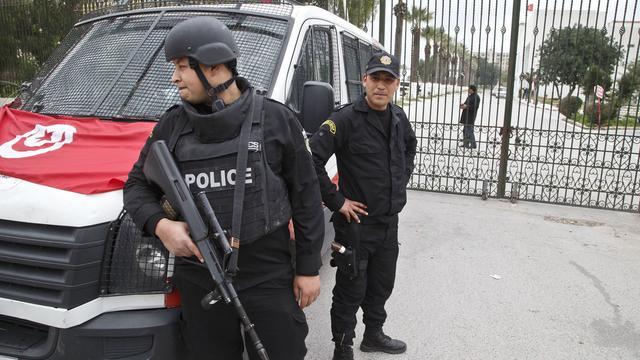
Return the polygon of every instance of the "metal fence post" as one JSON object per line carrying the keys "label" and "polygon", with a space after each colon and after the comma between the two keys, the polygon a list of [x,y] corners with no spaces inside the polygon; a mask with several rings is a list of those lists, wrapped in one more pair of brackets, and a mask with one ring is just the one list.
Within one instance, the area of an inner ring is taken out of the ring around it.
{"label": "metal fence post", "polygon": [[506,99],[504,120],[502,129],[501,140],[501,150],[497,190],[497,197],[504,197],[505,193],[507,177],[507,168],[509,145],[509,139],[511,131],[511,123],[514,95],[515,72],[517,56],[518,34],[519,30],[520,6],[521,0],[515,0],[513,4],[509,57],[509,62],[507,82],[507,95]]}
{"label": "metal fence post", "polygon": [[[385,36],[386,10],[386,0],[380,0],[379,7],[379,14],[380,12],[379,21],[379,33],[378,40],[383,47],[385,44]],[[372,16],[373,18],[373,13]]]}

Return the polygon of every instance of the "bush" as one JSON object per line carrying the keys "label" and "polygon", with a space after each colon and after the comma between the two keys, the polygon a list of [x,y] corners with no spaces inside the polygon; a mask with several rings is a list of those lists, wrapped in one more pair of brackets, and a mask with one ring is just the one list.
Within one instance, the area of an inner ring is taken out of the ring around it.
{"label": "bush", "polygon": [[[612,103],[609,102],[601,104],[601,125],[606,125],[609,120],[616,118],[618,113],[618,108]],[[585,109],[585,115],[593,125],[598,124],[597,117],[597,102],[592,104],[588,104]]]}
{"label": "bush", "polygon": [[574,116],[581,107],[583,103],[582,99],[578,97],[574,96],[568,96],[561,99],[559,106],[559,112],[563,115],[568,118],[573,118]]}

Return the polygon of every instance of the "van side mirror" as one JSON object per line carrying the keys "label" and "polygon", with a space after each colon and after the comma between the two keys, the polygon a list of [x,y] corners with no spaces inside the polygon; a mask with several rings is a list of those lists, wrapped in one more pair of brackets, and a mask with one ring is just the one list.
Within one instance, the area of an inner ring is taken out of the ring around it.
{"label": "van side mirror", "polygon": [[303,86],[303,93],[301,117],[301,123],[304,129],[308,134],[312,134],[316,132],[323,122],[327,120],[333,111],[334,107],[334,93],[331,85],[325,82],[311,81],[306,81]]}

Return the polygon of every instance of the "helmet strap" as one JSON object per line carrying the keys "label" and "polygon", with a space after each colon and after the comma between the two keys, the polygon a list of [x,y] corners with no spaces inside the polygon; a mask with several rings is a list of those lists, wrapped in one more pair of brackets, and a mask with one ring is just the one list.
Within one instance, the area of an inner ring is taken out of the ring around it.
{"label": "helmet strap", "polygon": [[212,101],[212,108],[213,112],[219,111],[224,109],[225,105],[223,101],[217,95],[229,88],[232,83],[236,80],[235,73],[230,79],[219,85],[215,87],[211,86],[198,63],[195,59],[189,57],[189,63],[190,67],[194,70]]}

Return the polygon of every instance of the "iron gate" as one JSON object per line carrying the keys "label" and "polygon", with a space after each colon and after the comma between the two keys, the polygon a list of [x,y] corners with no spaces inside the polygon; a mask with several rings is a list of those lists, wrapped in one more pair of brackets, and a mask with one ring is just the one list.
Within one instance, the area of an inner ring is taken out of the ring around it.
{"label": "iron gate", "polygon": [[[639,1],[549,0],[542,1],[464,0],[455,2],[440,0],[391,1],[380,0],[364,28],[398,56],[403,64],[401,88],[396,101],[407,113],[418,137],[417,165],[409,187],[413,189],[517,199],[638,212],[640,200],[640,126],[638,114],[640,79],[638,62],[640,30]],[[477,84],[481,103],[474,129],[478,149],[462,148],[459,104],[465,100],[467,86],[471,84]],[[603,86],[605,91],[599,105],[594,89],[595,85]]]}
{"label": "iron gate", "polygon": [[[402,86],[395,101],[406,110],[419,138],[416,169],[409,186],[414,189],[535,201],[629,211],[640,211],[640,132],[638,120],[640,69],[638,65],[640,27],[639,0],[530,0],[524,1],[488,0],[309,0],[314,4],[340,15],[366,30],[400,58],[402,65]],[[16,56],[3,55],[0,59],[0,97],[14,95],[21,81],[31,76],[39,59],[46,56],[36,39],[44,39],[50,45],[66,32],[75,19],[57,14],[71,11],[76,16],[109,3],[134,4],[143,0],[114,1],[78,0],[63,2],[28,2],[12,0],[3,3],[0,18],[3,25],[2,44],[22,41]],[[478,84],[481,103],[474,130],[478,145],[476,149],[461,148],[460,103],[464,101],[469,84]],[[598,102],[594,85],[603,86],[603,98]],[[155,6],[175,1],[147,1]],[[29,19],[29,27],[19,26],[24,19]],[[195,3],[211,1],[188,0]]]}

